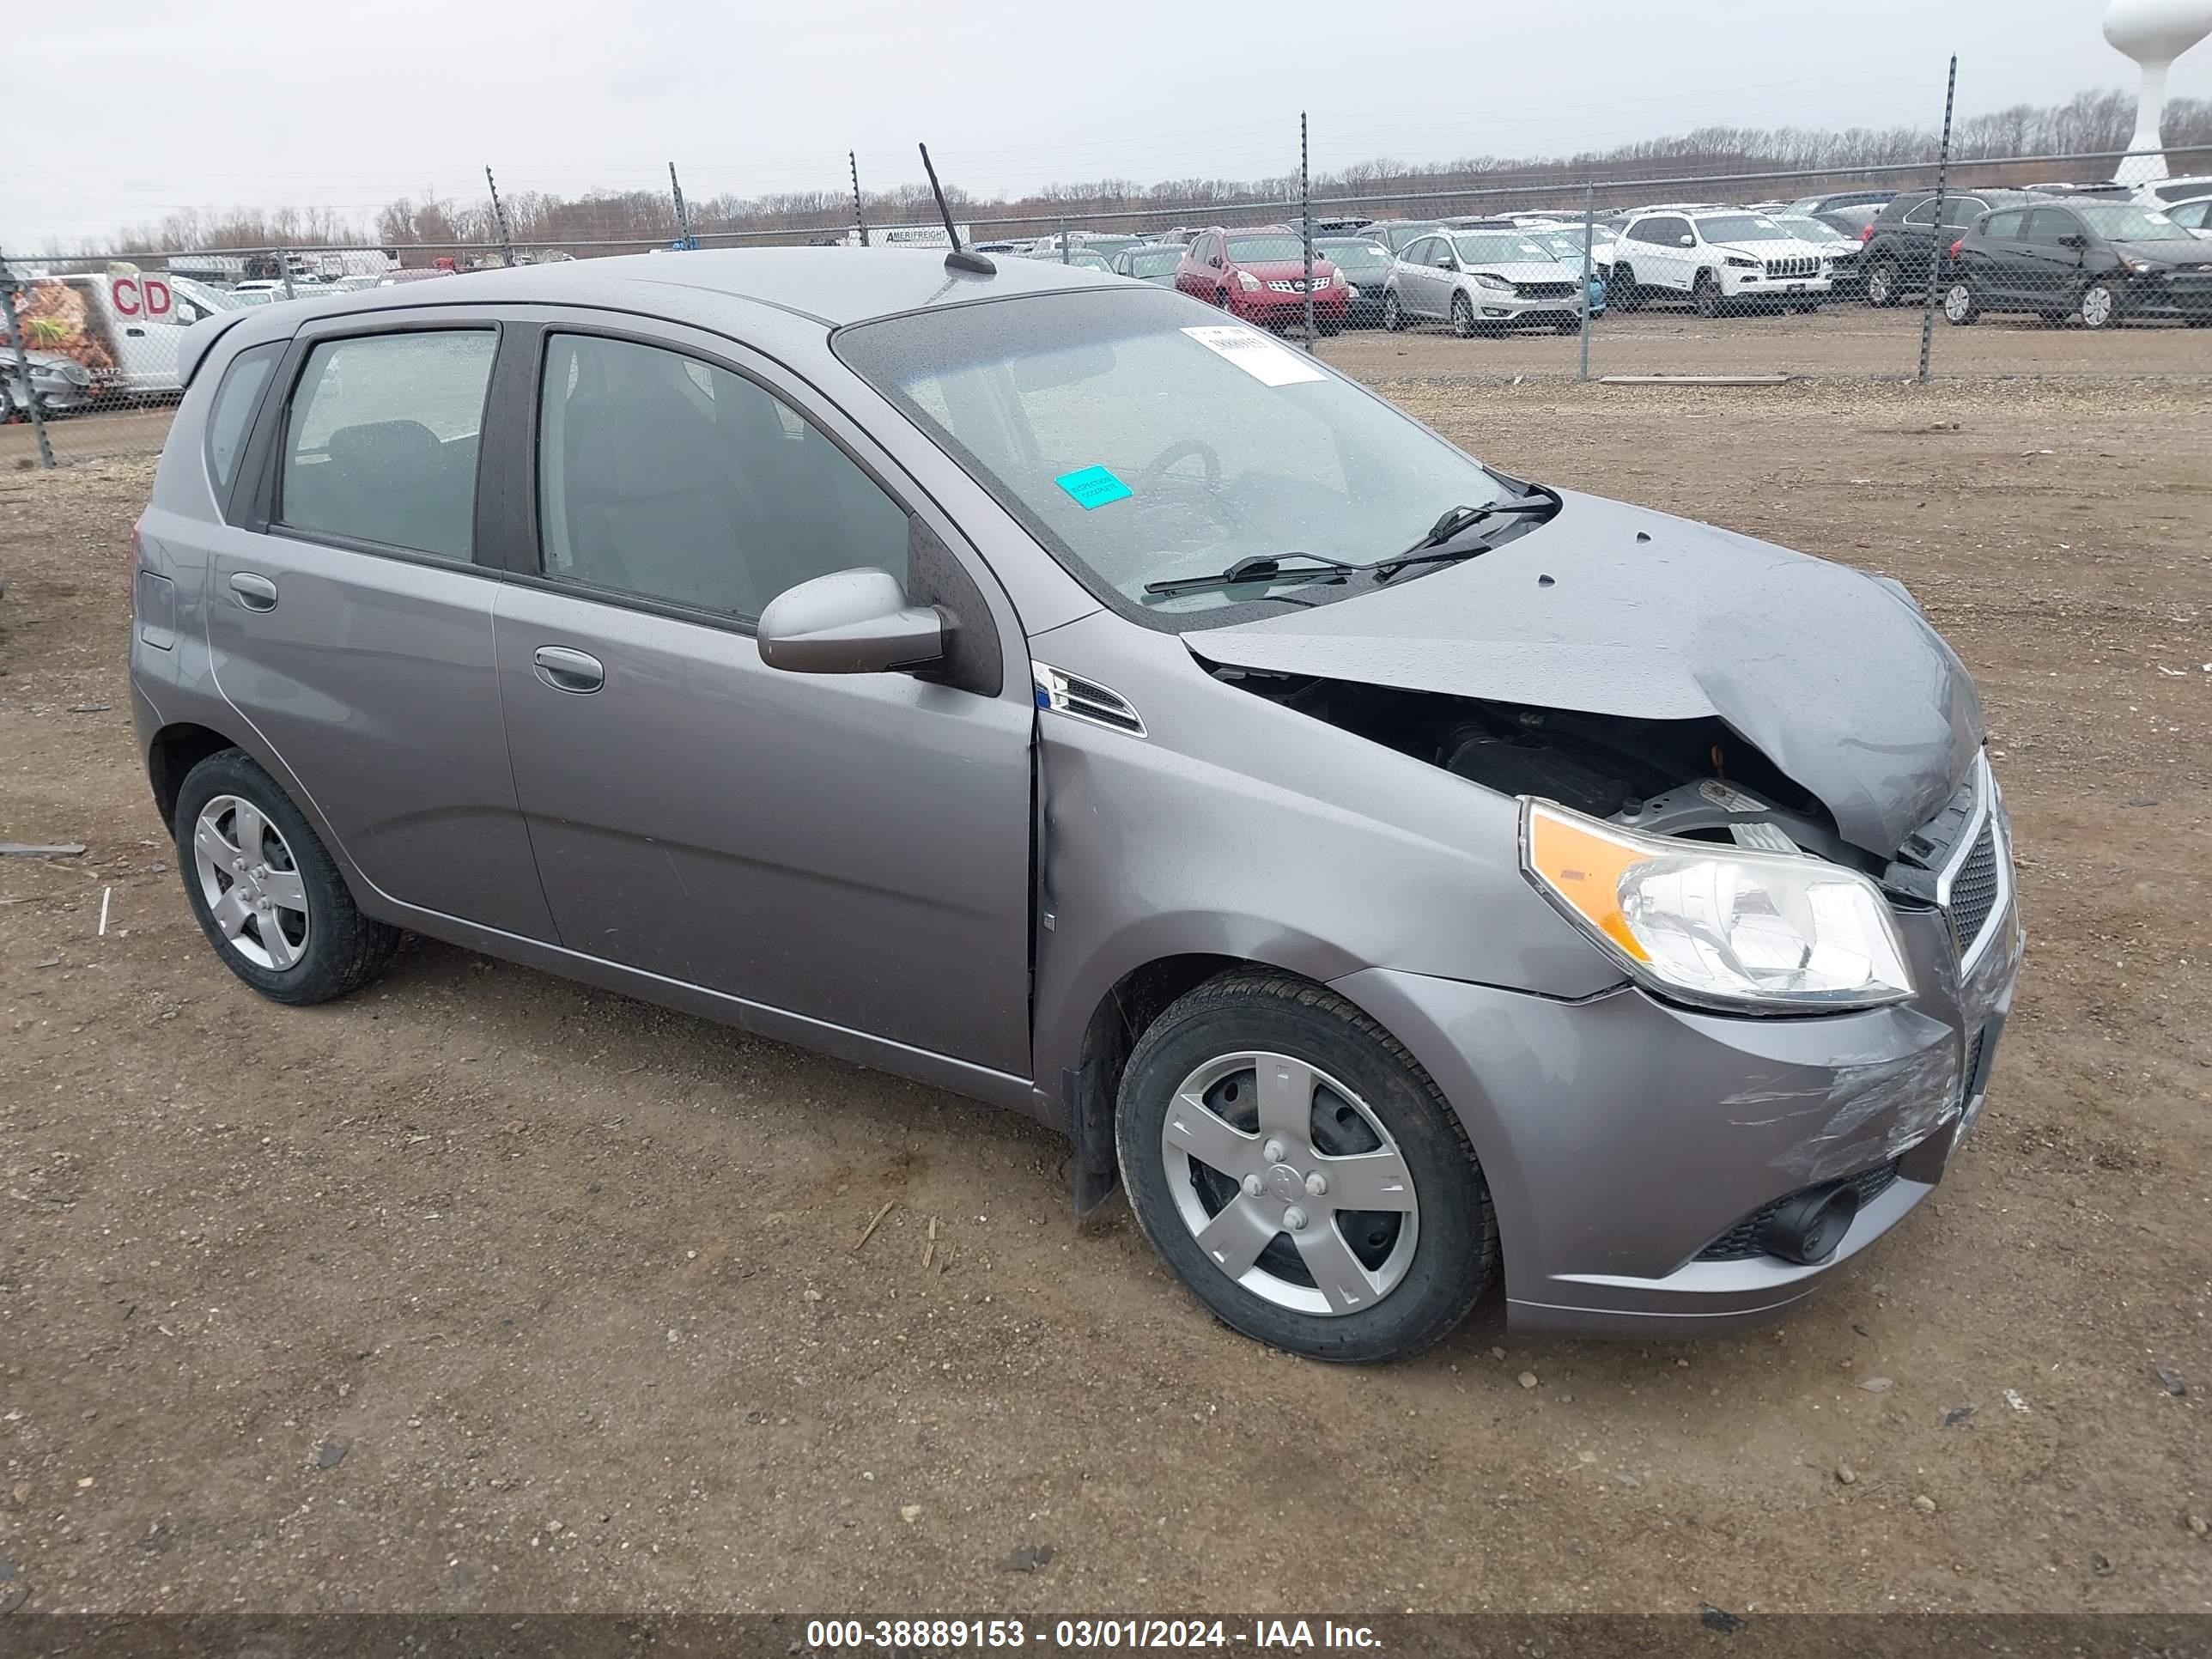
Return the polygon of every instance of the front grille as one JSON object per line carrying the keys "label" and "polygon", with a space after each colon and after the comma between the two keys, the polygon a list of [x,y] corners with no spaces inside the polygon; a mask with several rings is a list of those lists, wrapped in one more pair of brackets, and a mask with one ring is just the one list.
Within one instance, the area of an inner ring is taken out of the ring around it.
{"label": "front grille", "polygon": [[[1767,1228],[1776,1211],[1798,1194],[1787,1194],[1748,1215],[1697,1254],[1696,1260],[1711,1261],[1749,1260],[1769,1254],[1766,1243]],[[1898,1178],[1898,1163],[1893,1160],[1838,1183],[1825,1183],[1856,1188],[1862,1209],[1870,1204]]]}
{"label": "front grille", "polygon": [[1985,819],[1979,835],[1953,880],[1950,908],[1953,924],[1962,950],[1972,945],[1980,936],[2000,893],[2000,875],[1994,813]]}
{"label": "front grille", "polygon": [[1267,285],[1271,290],[1289,293],[1303,293],[1307,287],[1304,278],[1297,279],[1271,279]]}
{"label": "front grille", "polygon": [[1533,300],[1563,300],[1571,298],[1576,291],[1574,283],[1560,282],[1516,283],[1515,292],[1519,298]]}
{"label": "front grille", "polygon": [[1818,257],[1790,257],[1767,260],[1765,268],[1765,275],[1771,278],[1788,279],[1813,277],[1819,274],[1820,262]]}

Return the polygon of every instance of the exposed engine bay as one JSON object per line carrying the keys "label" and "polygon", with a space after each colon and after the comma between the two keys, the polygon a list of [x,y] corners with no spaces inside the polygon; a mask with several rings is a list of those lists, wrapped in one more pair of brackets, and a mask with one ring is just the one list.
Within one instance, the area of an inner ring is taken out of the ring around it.
{"label": "exposed engine bay", "polygon": [[1882,862],[1843,840],[1822,804],[1782,774],[1760,751],[1718,719],[1658,720],[1582,713],[1206,664],[1210,672],[1230,684],[1510,796],[1535,796],[1649,833],[1732,842],[1747,848],[1786,854],[1802,851],[1878,875]]}

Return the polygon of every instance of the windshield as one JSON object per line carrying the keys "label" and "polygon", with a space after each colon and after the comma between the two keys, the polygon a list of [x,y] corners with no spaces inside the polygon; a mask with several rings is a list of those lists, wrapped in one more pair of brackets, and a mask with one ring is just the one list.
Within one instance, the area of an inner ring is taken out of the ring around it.
{"label": "windshield", "polygon": [[1285,262],[1304,263],[1304,243],[1297,236],[1284,234],[1261,235],[1232,235],[1227,243],[1230,258],[1237,264]]}
{"label": "windshield", "polygon": [[1775,223],[1787,234],[1799,240],[1819,243],[1847,240],[1833,228],[1811,218],[1789,216],[1777,218]]}
{"label": "windshield", "polygon": [[1379,244],[1360,240],[1330,240],[1316,242],[1316,258],[1325,258],[1332,264],[1352,275],[1364,275],[1385,270],[1393,261],[1389,249]]}
{"label": "windshield", "polygon": [[1463,263],[1477,265],[1555,262],[1553,253],[1519,233],[1491,233],[1477,234],[1457,234],[1453,240]]}
{"label": "windshield", "polygon": [[1147,582],[1224,571],[1240,559],[1301,553],[1361,563],[1387,560],[1422,537],[1449,508],[1501,501],[1510,493],[1474,460],[1300,350],[1160,289],[1128,287],[960,306],[847,327],[834,337],[837,354],[963,465],[1094,593],[1158,627],[1211,626],[1238,611],[1257,617],[1372,591],[1368,580],[1146,595]]}
{"label": "windshield", "polygon": [[1177,269],[1183,257],[1182,249],[1164,250],[1132,252],[1127,260],[1130,274],[1140,277],[1170,273]]}
{"label": "windshield", "polygon": [[2103,204],[2077,203],[2069,205],[2092,232],[2111,241],[2195,240],[2186,228],[2178,225],[2164,213],[2129,204]]}
{"label": "windshield", "polygon": [[1740,214],[1700,217],[1696,222],[1705,240],[1713,243],[1734,243],[1791,240],[1791,234],[1764,215]]}

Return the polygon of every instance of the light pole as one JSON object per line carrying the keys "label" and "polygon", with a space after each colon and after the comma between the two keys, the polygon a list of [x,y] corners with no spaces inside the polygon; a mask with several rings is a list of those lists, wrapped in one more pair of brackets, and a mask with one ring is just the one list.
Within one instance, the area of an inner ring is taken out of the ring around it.
{"label": "light pole", "polygon": [[2142,74],[2136,130],[2113,176],[2118,183],[2136,185],[2168,176],[2160,130],[2166,104],[2168,73],[2173,61],[2212,33],[2212,0],[2110,0],[2103,21],[2103,32],[2111,46],[2141,65]]}

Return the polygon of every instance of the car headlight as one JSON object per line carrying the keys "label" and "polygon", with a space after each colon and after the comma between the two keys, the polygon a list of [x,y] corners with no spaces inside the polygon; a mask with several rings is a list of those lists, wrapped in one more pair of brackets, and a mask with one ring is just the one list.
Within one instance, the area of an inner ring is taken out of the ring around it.
{"label": "car headlight", "polygon": [[1734,255],[1728,255],[1723,258],[1723,264],[1731,268],[1757,270],[1760,264],[1759,261],[1747,257]]}
{"label": "car headlight", "polygon": [[1262,285],[1260,280],[1248,271],[1240,270],[1236,274],[1238,286],[1245,291],[1255,291],[1261,289]]}
{"label": "car headlight", "polygon": [[1808,1012],[1870,1007],[1908,999],[1914,988],[1888,905],[1874,883],[1859,872],[1811,857],[1758,852],[1634,831],[1534,798],[1523,798],[1522,866],[1537,888],[1644,985],[1682,1000],[1735,1011]]}
{"label": "car headlight", "polygon": [[1480,286],[1499,290],[1510,291],[1514,286],[1510,281],[1492,273],[1473,273],[1473,281]]}

